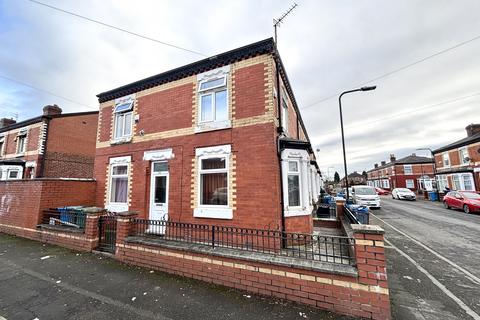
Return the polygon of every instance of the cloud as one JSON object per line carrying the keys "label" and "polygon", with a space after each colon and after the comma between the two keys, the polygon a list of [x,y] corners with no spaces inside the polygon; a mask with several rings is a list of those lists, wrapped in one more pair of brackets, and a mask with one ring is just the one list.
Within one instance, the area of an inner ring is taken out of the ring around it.
{"label": "cloud", "polygon": [[[279,28],[279,48],[300,107],[308,106],[324,98],[352,88],[385,73],[476,36],[475,30],[480,30],[480,2],[473,0],[457,3],[437,0],[388,2],[379,1],[331,2],[303,1]],[[0,79],[0,116],[19,113],[20,120],[39,115],[44,104],[57,103],[67,112],[94,110],[98,105],[95,94],[198,60],[202,57],[128,35],[25,1],[0,1],[0,75],[8,76],[77,101],[80,105]],[[393,153],[399,156],[409,154],[419,147],[437,146],[462,138],[465,134],[464,127],[470,122],[480,122],[479,96],[418,111],[420,107],[479,92],[480,66],[477,62],[480,51],[480,39],[375,82],[378,86],[376,91],[345,96],[343,100],[348,157],[351,170],[363,171]],[[272,36],[272,20],[288,8],[289,3],[274,1],[221,1],[195,2],[185,0],[169,1],[64,1],[44,0],[50,4],[139,33],[210,55],[222,52]],[[338,101],[335,97],[301,110],[313,145],[321,149],[318,159],[321,167],[327,169],[330,165],[342,173],[342,158],[339,129]],[[408,110],[406,115],[395,116]]]}

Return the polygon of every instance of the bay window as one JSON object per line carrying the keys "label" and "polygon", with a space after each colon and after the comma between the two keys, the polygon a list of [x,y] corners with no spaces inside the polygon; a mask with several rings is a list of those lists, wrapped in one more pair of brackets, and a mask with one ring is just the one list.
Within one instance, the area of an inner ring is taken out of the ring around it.
{"label": "bay window", "polygon": [[230,169],[229,165],[231,152],[231,145],[223,145],[196,149],[196,157],[198,176],[197,192],[196,193],[198,201],[194,210],[194,217],[206,218],[233,219],[233,210],[231,207],[229,197],[230,184],[229,179]]}
{"label": "bay window", "polygon": [[471,174],[462,174],[463,190],[472,191],[476,190],[475,189],[473,181],[473,178]]}
{"label": "bay window", "polygon": [[309,189],[308,172],[310,169],[310,161],[308,151],[301,149],[284,149],[281,154],[282,162],[282,183],[284,192],[284,196],[283,200],[284,204],[284,212],[286,217],[291,216],[311,215],[313,207],[309,197]]}
{"label": "bay window", "polygon": [[300,169],[299,161],[295,160],[290,160],[292,161],[288,161],[288,170],[287,174],[288,184],[288,207],[299,207],[301,203],[300,179]]}

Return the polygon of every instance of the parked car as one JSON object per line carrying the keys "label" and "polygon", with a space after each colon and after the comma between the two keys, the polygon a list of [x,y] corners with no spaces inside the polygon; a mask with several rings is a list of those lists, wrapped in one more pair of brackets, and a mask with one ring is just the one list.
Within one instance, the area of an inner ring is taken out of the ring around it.
{"label": "parked car", "polygon": [[375,187],[375,189],[378,195],[388,195],[389,193],[389,191],[381,188]]}
{"label": "parked car", "polygon": [[351,197],[353,198],[353,202],[358,205],[362,205],[367,206],[370,208],[376,208],[381,209],[381,200],[374,187],[365,185],[355,185],[357,186],[352,186],[351,191]]}
{"label": "parked car", "polygon": [[392,190],[392,198],[395,199],[401,200],[401,199],[414,201],[415,199],[416,201],[416,196],[414,192],[407,188],[396,188]]}
{"label": "parked car", "polygon": [[451,191],[444,196],[443,201],[445,208],[449,209],[454,208],[462,209],[465,213],[480,212],[480,195],[474,192],[462,191]]}

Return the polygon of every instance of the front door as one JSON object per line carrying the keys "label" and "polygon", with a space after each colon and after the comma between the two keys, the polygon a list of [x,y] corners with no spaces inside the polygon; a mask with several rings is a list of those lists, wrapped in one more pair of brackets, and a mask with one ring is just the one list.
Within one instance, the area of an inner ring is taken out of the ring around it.
{"label": "front door", "polygon": [[[155,220],[168,221],[168,195],[169,183],[168,162],[164,161],[154,162],[153,161],[151,170],[150,201],[150,209],[149,216],[150,220]],[[155,233],[164,234],[165,227],[163,223],[160,226],[155,228]]]}

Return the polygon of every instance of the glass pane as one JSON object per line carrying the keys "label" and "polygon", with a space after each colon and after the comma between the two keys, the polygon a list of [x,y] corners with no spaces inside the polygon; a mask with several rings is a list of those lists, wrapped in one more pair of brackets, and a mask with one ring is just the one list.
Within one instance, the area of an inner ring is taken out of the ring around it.
{"label": "glass pane", "polygon": [[200,90],[206,90],[208,89],[217,87],[225,85],[224,84],[224,77],[216,79],[215,79],[204,82],[200,84]]}
{"label": "glass pane", "polygon": [[202,174],[200,178],[201,178],[201,196],[200,203],[203,205],[227,205],[228,202],[227,173],[214,173],[212,174]]}
{"label": "glass pane", "polygon": [[114,166],[112,172],[113,170],[112,174],[115,175],[123,175],[127,174],[127,166],[125,165],[123,166]]}
{"label": "glass pane", "polygon": [[9,176],[9,178],[14,179],[18,177],[18,171],[10,171]]}
{"label": "glass pane", "polygon": [[212,95],[211,94],[207,95],[201,96],[201,121],[206,121],[211,120],[213,119],[212,100]]}
{"label": "glass pane", "polygon": [[115,113],[127,111],[131,110],[133,105],[133,101],[129,101],[127,102],[118,104],[115,108]]}
{"label": "glass pane", "polygon": [[155,177],[155,191],[154,193],[155,203],[166,203],[166,194],[167,190],[166,189],[166,185],[167,177],[165,176],[158,176],[160,177]]}
{"label": "glass pane", "polygon": [[298,162],[294,161],[289,161],[289,171],[292,172],[298,172]]}
{"label": "glass pane", "polygon": [[226,165],[225,158],[210,158],[208,159],[204,159],[200,162],[202,162],[201,168],[204,170],[213,169],[225,169],[226,167]]}
{"label": "glass pane", "polygon": [[228,120],[228,111],[227,96],[227,92],[228,91],[224,90],[215,93],[215,105],[216,111],[215,109],[216,115],[215,120],[217,121]]}
{"label": "glass pane", "polygon": [[132,120],[132,113],[126,113],[124,116],[125,119],[124,124],[124,136],[127,136],[131,134]]}
{"label": "glass pane", "polygon": [[154,167],[153,171],[156,172],[161,172],[168,171],[168,163],[166,162],[157,162],[159,163],[154,163]]}
{"label": "glass pane", "polygon": [[289,175],[288,178],[288,197],[289,201],[288,205],[291,206],[300,206],[300,195],[299,176],[297,175]]}
{"label": "glass pane", "polygon": [[110,201],[116,203],[126,203],[127,201],[128,180],[125,176],[125,178],[112,178],[111,196]]}
{"label": "glass pane", "polygon": [[115,138],[118,138],[122,136],[123,132],[123,115],[118,115],[116,116],[115,125]]}

